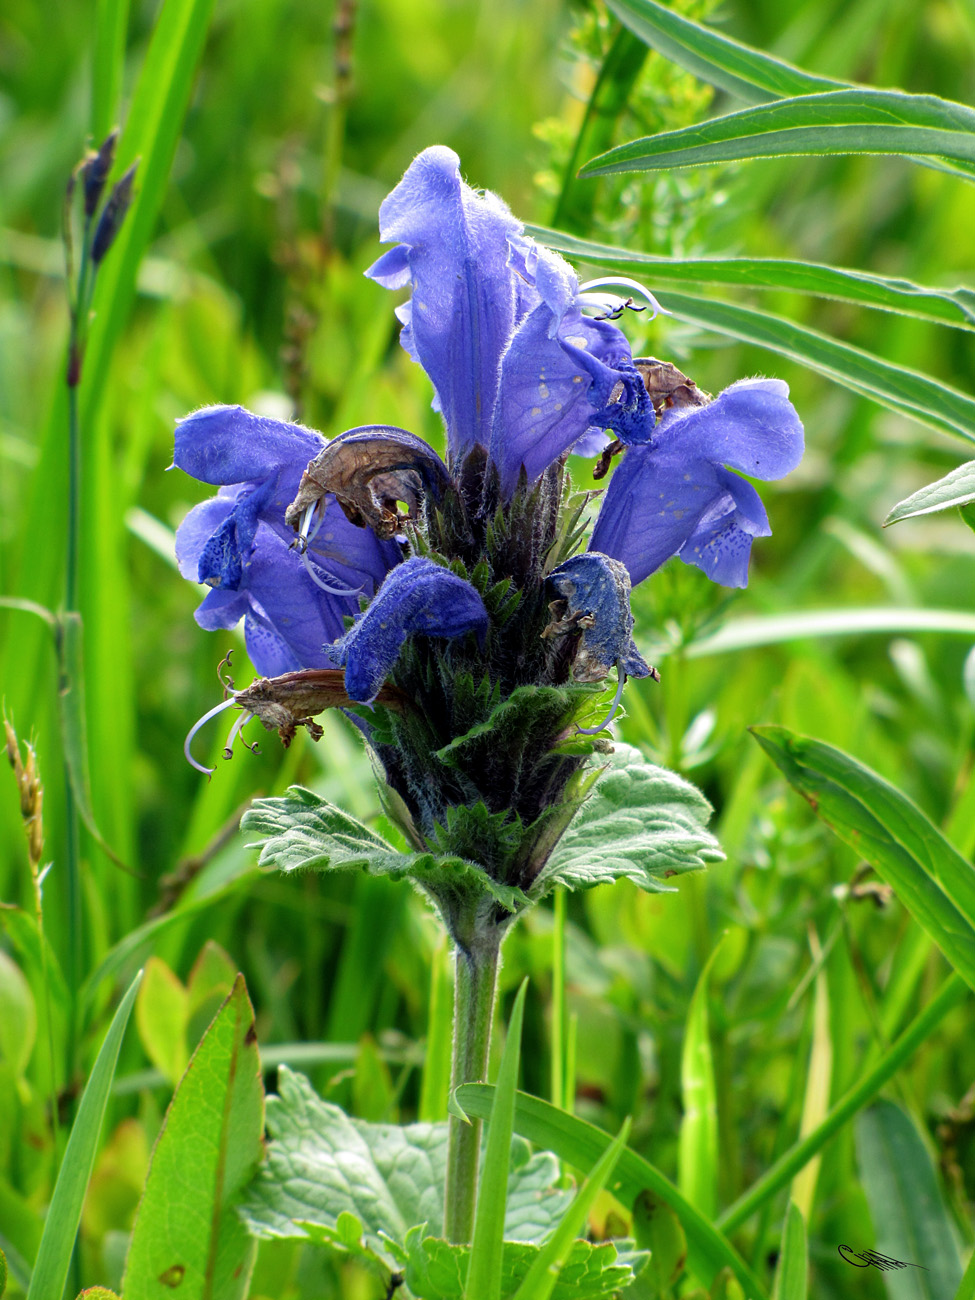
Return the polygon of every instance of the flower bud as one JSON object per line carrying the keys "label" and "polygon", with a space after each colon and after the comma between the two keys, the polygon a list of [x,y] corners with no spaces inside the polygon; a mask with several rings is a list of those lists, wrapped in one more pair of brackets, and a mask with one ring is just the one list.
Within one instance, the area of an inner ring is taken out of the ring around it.
{"label": "flower bud", "polygon": [[97,151],[89,154],[82,166],[81,171],[84,187],[84,212],[86,218],[91,218],[96,212],[109,174],[114,160],[116,146],[119,132],[117,128],[110,133]]}
{"label": "flower bud", "polygon": [[120,229],[131,202],[134,179],[138,164],[137,160],[124,174],[114,187],[99,219],[92,245],[91,256],[93,263],[99,264],[107,253]]}

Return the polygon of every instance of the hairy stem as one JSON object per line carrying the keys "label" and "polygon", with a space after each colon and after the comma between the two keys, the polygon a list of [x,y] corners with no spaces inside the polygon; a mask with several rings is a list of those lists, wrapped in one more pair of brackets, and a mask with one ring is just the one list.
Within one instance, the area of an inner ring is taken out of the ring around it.
{"label": "hairy stem", "polygon": [[[451,1083],[451,1091],[465,1083],[486,1079],[494,1007],[501,935],[494,927],[489,933],[477,936],[476,942],[468,948],[457,948],[455,954],[454,1026]],[[451,1114],[448,1123],[448,1148],[445,1199],[445,1230],[448,1240],[455,1243],[470,1243],[474,1224],[481,1132],[481,1121],[466,1122]]]}

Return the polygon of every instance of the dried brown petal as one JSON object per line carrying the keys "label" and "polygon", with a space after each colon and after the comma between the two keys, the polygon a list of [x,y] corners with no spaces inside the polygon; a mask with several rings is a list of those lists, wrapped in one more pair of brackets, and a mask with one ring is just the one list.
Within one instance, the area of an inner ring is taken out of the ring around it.
{"label": "dried brown petal", "polygon": [[[314,717],[329,708],[350,706],[354,704],[345,690],[344,669],[303,669],[271,678],[259,678],[247,688],[234,694],[235,700],[260,720],[266,730],[277,730],[284,748],[289,746],[299,726],[305,726],[314,740],[320,739],[323,733],[321,726],[314,721]],[[384,684],[374,702],[399,712],[403,711],[407,699],[402,692],[390,685]]]}

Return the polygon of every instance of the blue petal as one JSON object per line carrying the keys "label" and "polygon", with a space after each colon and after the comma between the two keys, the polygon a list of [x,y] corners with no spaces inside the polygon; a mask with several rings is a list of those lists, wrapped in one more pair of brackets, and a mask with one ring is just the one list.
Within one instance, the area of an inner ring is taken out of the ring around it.
{"label": "blue petal", "polygon": [[[449,449],[457,457],[479,443],[487,448],[497,392],[500,357],[516,320],[516,293],[513,274],[508,267],[508,235],[519,235],[522,228],[500,199],[489,193],[479,196],[460,179],[459,160],[454,151],[438,145],[422,152],[380,207],[380,241],[403,243],[413,286],[407,351],[420,361],[433,383],[447,427]],[[386,254],[367,273],[382,283],[398,285],[403,282],[402,257]]]}
{"label": "blue petal", "polygon": [[754,536],[767,536],[771,534],[766,513],[757,492],[747,481],[723,470],[718,472],[725,482],[727,492],[716,501],[699,522],[694,532],[679,552],[680,559],[701,569],[714,581],[730,587],[746,587],[751,544]]}
{"label": "blue petal", "polygon": [[238,495],[232,509],[203,547],[198,564],[198,580],[215,588],[238,589],[242,582],[244,565],[249,561],[253,548],[260,510],[270,494],[270,482],[253,487],[246,487]]}
{"label": "blue petal", "polygon": [[310,666],[301,663],[286,642],[267,621],[261,612],[251,608],[245,619],[245,642],[249,658],[259,674],[268,677],[274,677]]}
{"label": "blue petal", "polygon": [[195,612],[196,622],[203,628],[210,631],[233,628],[248,611],[250,603],[245,592],[217,589],[211,589]]}
{"label": "blue petal", "polygon": [[615,559],[591,551],[587,554],[573,556],[550,574],[549,581],[568,605],[561,625],[552,625],[552,632],[579,632],[579,618],[583,619],[580,641],[572,667],[572,676],[578,681],[599,681],[605,678],[613,666],[618,664],[629,677],[650,676],[651,670],[638,651],[632,638],[634,621],[630,608],[630,581],[625,567]]}
{"label": "blue petal", "polygon": [[178,567],[182,576],[194,582],[200,581],[198,576],[200,557],[208,541],[232,513],[236,495],[236,491],[232,494],[219,495],[202,502],[190,510],[177,529],[175,539],[175,548]]}
{"label": "blue petal", "polygon": [[756,378],[739,381],[726,389],[712,402],[697,408],[672,408],[661,421],[656,440],[662,451],[682,455],[691,460],[699,458],[726,465],[762,480],[778,479],[793,470],[801,459],[804,447],[803,427],[788,397],[788,385],[781,380]]}
{"label": "blue petal", "polygon": [[413,556],[390,573],[370,606],[338,643],[329,648],[329,660],[336,665],[345,667],[346,690],[351,699],[364,703],[374,699],[391,671],[408,636],[415,635],[455,638],[472,631],[482,636],[487,629],[488,615],[480,596],[470,583],[428,559]]}
{"label": "blue petal", "polygon": [[502,360],[500,386],[490,446],[491,457],[500,470],[503,490],[513,491],[522,465],[530,482],[592,428],[610,429],[628,442],[647,441],[654,424],[653,405],[634,366],[625,336],[611,323],[583,317],[577,305],[578,282],[574,272],[560,257],[546,249],[538,249],[535,258],[524,263],[524,274],[534,274],[536,291],[541,300],[518,326]]}
{"label": "blue petal", "polygon": [[232,484],[265,479],[279,473],[283,467],[297,467],[298,478],[308,461],[316,455],[325,444],[321,435],[302,426],[256,415],[239,406],[219,405],[200,409],[176,424],[174,464],[195,478],[210,484]]}

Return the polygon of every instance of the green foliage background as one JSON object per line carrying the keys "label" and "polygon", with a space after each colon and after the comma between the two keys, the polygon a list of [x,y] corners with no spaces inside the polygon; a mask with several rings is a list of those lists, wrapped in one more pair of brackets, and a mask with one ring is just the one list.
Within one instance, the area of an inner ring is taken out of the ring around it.
{"label": "green foliage background", "polygon": [[[581,181],[566,178],[600,66],[615,49],[618,70],[576,158],[736,107],[662,58],[622,43],[605,9],[519,0],[370,0],[337,14],[332,5],[241,0],[183,7],[205,41],[195,75],[187,41],[177,71],[193,89],[183,124],[168,103],[160,117],[179,137],[132,308],[120,319],[104,381],[83,406],[85,543],[81,574],[93,807],[103,834],[134,872],[124,875],[88,837],[83,844],[84,930],[74,936],[86,985],[49,998],[22,921],[34,909],[13,778],[0,777],[0,1097],[0,1226],[13,1296],[35,1251],[64,1140],[47,1122],[52,1092],[69,1116],[120,995],[138,966],[154,955],[122,1061],[84,1221],[74,1282],[118,1284],[126,1235],[172,1082],[236,969],[245,971],[265,1058],[308,1068],[323,1094],[365,1119],[438,1118],[443,1089],[429,1085],[443,1051],[433,999],[445,958],[433,918],[404,887],[377,879],[262,876],[233,829],[246,801],[301,780],[365,821],[379,817],[368,762],[350,728],[329,717],[323,742],[236,756],[207,786],[181,759],[182,735],[219,697],[215,666],[239,642],[193,624],[198,594],[173,569],[172,530],[205,489],[167,467],[174,419],[203,403],[238,402],[333,432],[385,420],[440,440],[426,379],[399,349],[389,296],[360,274],[376,255],[376,207],[415,153],[433,141],[456,148],[471,183],[498,191],[522,218],[632,250],[671,256],[775,256],[852,266],[936,286],[973,285],[974,190],[962,180],[894,158],[787,159]],[[677,321],[629,322],[634,350],[673,360],[709,392],[754,372],[785,377],[807,428],[808,452],[799,472],[764,491],[775,536],[756,545],[748,592],[728,598],[694,570],[671,564],[635,594],[637,638],[664,678],[628,684],[622,738],[697,781],[712,800],[728,861],[662,899],[620,884],[568,900],[567,1011],[578,1019],[575,1110],[613,1132],[632,1114],[631,1146],[676,1177],[685,1090],[680,1059],[697,981],[718,940],[705,1022],[716,1078],[717,1157],[703,1173],[716,1207],[728,1207],[799,1134],[811,1068],[837,1099],[941,984],[948,968],[898,902],[864,890],[858,860],[792,794],[744,729],[776,722],[844,748],[906,790],[969,859],[975,846],[975,671],[966,663],[975,628],[910,634],[904,610],[973,612],[972,535],[952,513],[879,528],[891,506],[968,455],[965,444],[884,409],[779,356]],[[62,372],[67,327],[59,234],[63,184],[90,137],[127,114],[157,13],[156,4],[65,3],[54,20],[31,0],[6,0],[0,22],[0,593],[57,605],[64,555]],[[693,4],[671,6],[822,75],[975,102],[975,17],[962,0]],[[23,610],[0,609],[0,690],[21,738],[33,735],[45,788],[44,923],[62,966],[70,949],[55,655],[45,626]],[[967,1252],[975,1187],[971,1003],[954,1010],[889,1090],[917,1123],[940,1174],[952,1231]],[[714,296],[760,306],[971,392],[972,333],[796,293],[723,290]],[[848,1126],[827,1147],[805,1203],[814,1294],[881,1296],[884,1281],[837,1258],[837,1243],[874,1244],[863,1155]],[[550,1096],[552,912],[537,909],[505,946],[504,999],[530,974],[521,1075],[526,1091]],[[262,1243],[252,1296],[378,1296],[377,1281],[310,1248]],[[782,1197],[736,1233],[736,1245],[766,1280],[786,1209]],[[723,622],[740,633],[736,649],[704,639]],[[434,1045],[423,1088],[419,1064],[427,1035]],[[113,23],[125,33],[124,60],[113,54]],[[881,631],[866,628],[875,609],[891,611]],[[844,610],[843,635],[822,613]]]}

